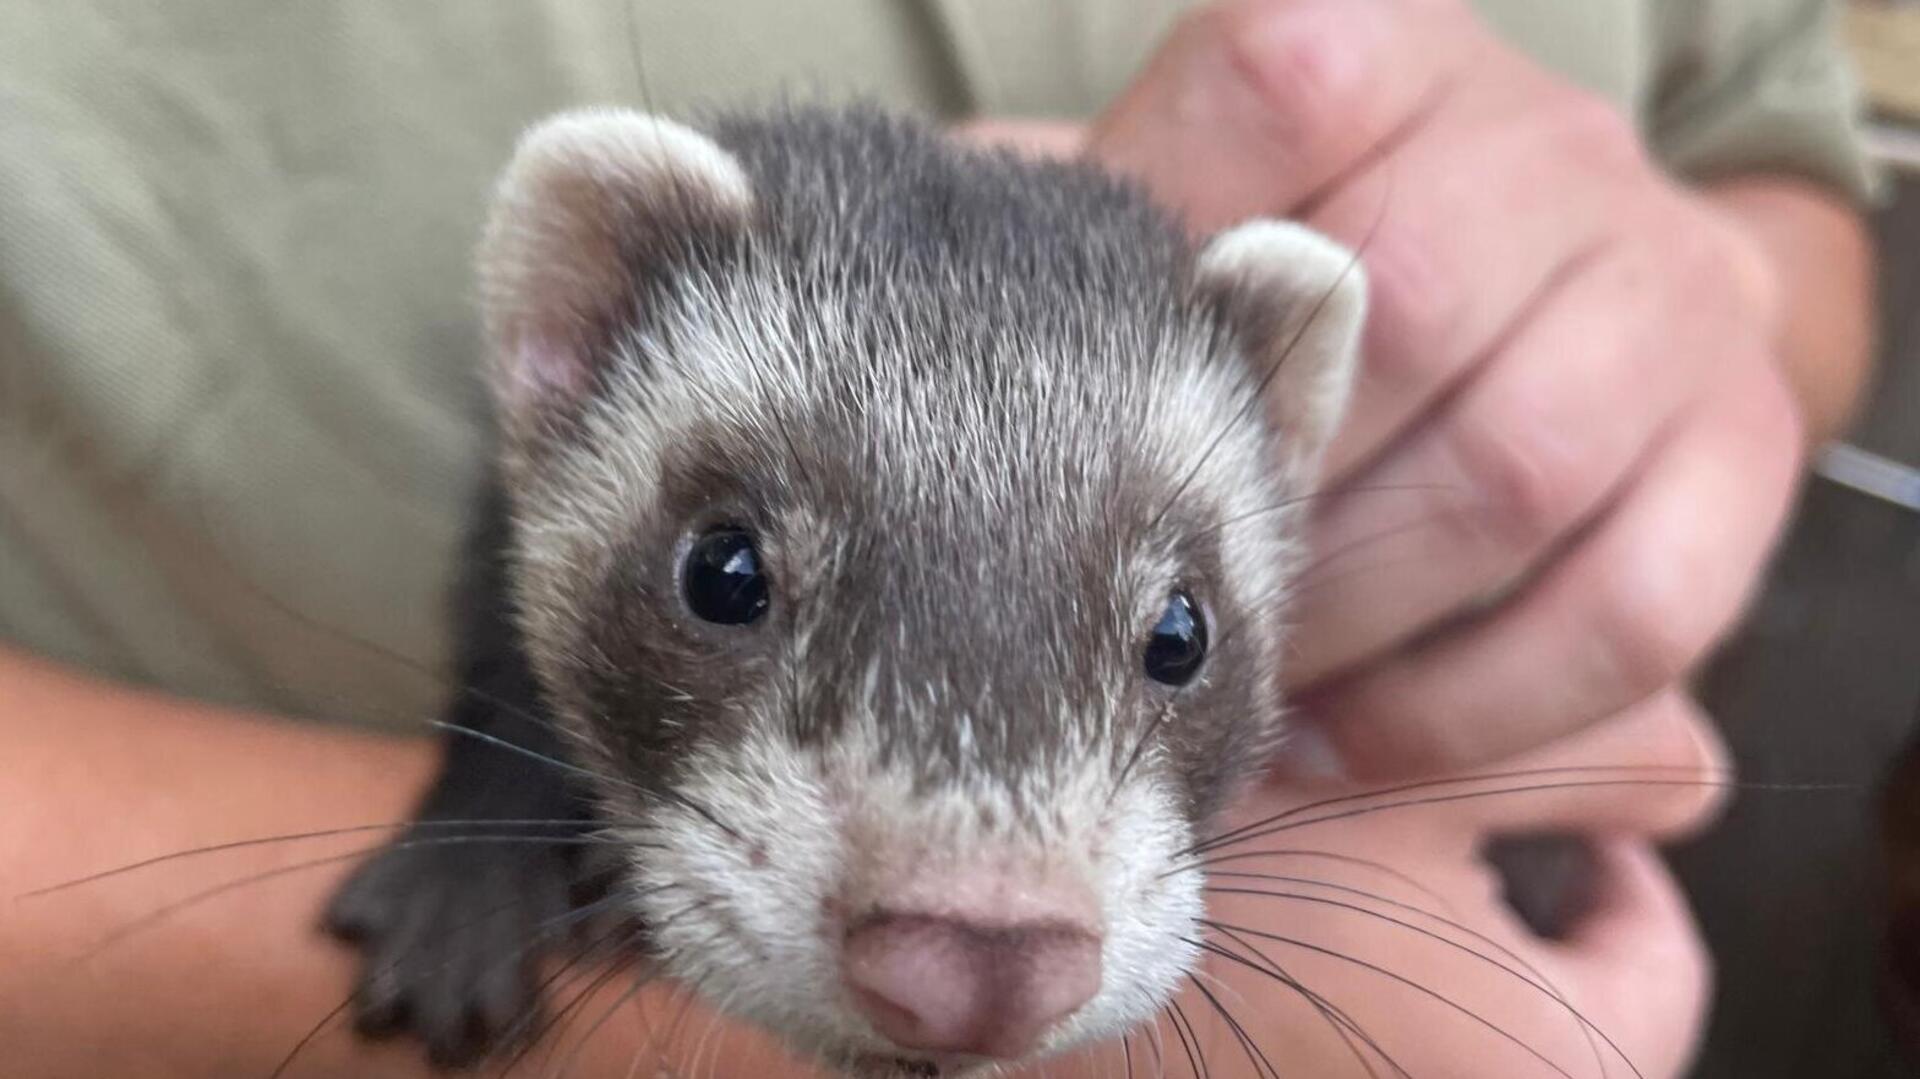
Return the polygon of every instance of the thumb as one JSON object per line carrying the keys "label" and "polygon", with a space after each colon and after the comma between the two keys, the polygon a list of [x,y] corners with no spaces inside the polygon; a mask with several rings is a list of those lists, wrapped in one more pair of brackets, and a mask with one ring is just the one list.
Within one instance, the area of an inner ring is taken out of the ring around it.
{"label": "thumb", "polygon": [[1457,5],[1391,0],[1240,0],[1209,6],[1180,23],[1131,86],[1095,124],[1089,149],[1095,160],[1143,182],[1162,201],[1184,214],[1195,231],[1208,232],[1253,216],[1289,214],[1321,188],[1366,159],[1410,123],[1465,57],[1471,24]]}
{"label": "thumb", "polygon": [[1549,967],[1569,986],[1578,986],[1581,1002],[1619,1048],[1644,1074],[1681,1075],[1697,1043],[1712,986],[1712,962],[1681,889],[1654,850],[1643,842],[1616,838],[1599,846],[1601,887],[1597,907],[1556,951]]}

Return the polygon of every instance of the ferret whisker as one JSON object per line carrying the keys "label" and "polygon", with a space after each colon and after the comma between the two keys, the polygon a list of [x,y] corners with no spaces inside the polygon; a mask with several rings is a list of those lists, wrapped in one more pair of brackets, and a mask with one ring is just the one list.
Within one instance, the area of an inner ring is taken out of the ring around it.
{"label": "ferret whisker", "polygon": [[720,1044],[713,1037],[722,1030],[722,1022],[726,1016],[726,1009],[733,1001],[732,995],[715,1001],[707,1016],[707,1028],[693,1044],[693,1063],[688,1069],[697,1075],[701,1069],[701,1058],[707,1057],[707,1044],[712,1042],[712,1059],[708,1065],[708,1075],[718,1075],[720,1071]]}
{"label": "ferret whisker", "polygon": [[1377,812],[1451,804],[1493,797],[1553,791],[1626,787],[1671,788],[1675,787],[1799,792],[1859,789],[1852,785],[1748,784],[1727,780],[1643,779],[1594,779],[1532,784],[1407,799],[1310,817],[1273,825],[1232,842],[1243,842],[1309,826],[1358,817]]}
{"label": "ferret whisker", "polygon": [[[1605,1033],[1574,1008],[1554,981],[1519,954],[1491,937],[1452,918],[1376,892],[1330,881],[1246,871],[1224,871],[1209,869],[1209,880],[1225,877],[1263,880],[1304,885],[1352,895],[1426,918],[1483,944],[1529,975],[1570,1012],[1593,1053],[1598,1070],[1603,1077],[1606,1069],[1599,1040],[1604,1042],[1638,1077],[1640,1073],[1626,1053]],[[1449,913],[1453,913],[1452,905],[1408,876],[1375,863],[1335,857],[1338,861],[1354,861],[1387,871],[1434,899]],[[1262,856],[1262,852],[1245,852],[1215,860],[1214,864]]]}
{"label": "ferret whisker", "polygon": [[629,1061],[627,1069],[622,1075],[622,1079],[640,1079],[642,1066],[651,1062],[652,1070],[648,1074],[658,1079],[678,1079],[680,1073],[660,1058],[656,1048],[654,1029],[647,1018],[646,1001],[637,998],[634,1003],[641,1036]]}
{"label": "ferret whisker", "polygon": [[1202,1079],[1205,1074],[1202,1070],[1201,1060],[1196,1054],[1196,1048],[1183,1026],[1184,1014],[1176,1001],[1170,1001],[1166,1007],[1170,1023],[1187,1059],[1192,1079]]}
{"label": "ferret whisker", "polygon": [[1403,493],[1416,491],[1459,490],[1456,485],[1434,484],[1402,484],[1344,488],[1330,488],[1293,496],[1268,505],[1247,511],[1222,520],[1203,529],[1194,530],[1195,536],[1209,536],[1238,524],[1264,516],[1337,496],[1379,493]]}
{"label": "ferret whisker", "polygon": [[1443,897],[1410,875],[1378,861],[1323,850],[1300,848],[1269,848],[1264,850],[1235,852],[1206,858],[1180,870],[1205,869],[1210,877],[1240,875],[1230,872],[1216,870],[1218,866],[1259,858],[1284,857],[1324,860],[1374,871],[1417,892],[1436,903],[1443,909],[1451,911],[1453,906]]}
{"label": "ferret whisker", "polygon": [[1402,1079],[1412,1079],[1406,1069],[1340,1005],[1307,986],[1271,956],[1227,927],[1217,926],[1217,930],[1260,960],[1257,964],[1213,942],[1201,943],[1205,950],[1275,980],[1305,1001],[1326,1021],[1371,1079],[1378,1079],[1378,1075],[1360,1045],[1364,1045]]}
{"label": "ferret whisker", "polygon": [[[538,1003],[544,1001],[548,990],[567,973],[578,966],[605,958],[616,959],[632,950],[644,940],[647,929],[627,921],[620,921],[580,943],[569,960],[538,983],[533,997],[537,1006],[525,1010],[519,1018],[502,1032],[501,1044],[512,1044],[527,1030],[538,1013]],[[606,899],[577,909],[561,919],[550,919],[538,926],[534,940],[487,968],[488,973],[507,962],[519,960],[541,945],[544,937],[556,930],[591,921],[593,917],[610,909],[617,910],[632,897],[630,893],[610,896]],[[530,1044],[538,1044],[537,1036]]]}
{"label": "ferret whisker", "polygon": [[480,843],[574,845],[607,843],[611,841],[598,837],[462,836],[448,836],[406,840],[369,847],[257,872],[207,888],[153,910],[107,935],[76,957],[75,964],[91,960],[110,948],[197,904],[240,889],[298,873],[365,858],[385,850]]}
{"label": "ferret whisker", "polygon": [[[568,774],[598,782],[605,782],[643,795],[649,792],[642,785],[619,777],[609,776],[527,748],[505,739],[453,723],[439,720],[426,720],[424,724],[435,729],[476,740],[550,766]],[[531,722],[538,721],[521,710],[520,715]],[[499,702],[502,707],[506,707],[505,702]]]}
{"label": "ferret whisker", "polygon": [[561,993],[576,989],[566,1002],[533,1032],[502,1069],[501,1075],[504,1079],[529,1060],[535,1050],[544,1047],[540,1068],[542,1076],[549,1073],[556,1049],[552,1043],[565,1034],[591,999],[621,974],[620,967],[613,965],[597,970],[592,967],[590,957],[582,957],[569,964],[573,973],[577,975]]}
{"label": "ferret whisker", "polygon": [[[654,788],[626,780],[611,778],[611,782],[643,797],[658,797],[679,805],[695,814],[736,842],[745,842],[743,835],[736,829],[723,821],[709,808],[680,791],[664,786]],[[594,780],[609,780],[601,774],[519,747],[500,739],[451,724],[437,723],[440,727],[483,740],[551,764],[564,770]]]}
{"label": "ferret whisker", "polygon": [[1246,1055],[1248,1060],[1256,1069],[1256,1075],[1266,1079],[1282,1079],[1271,1062],[1252,1037],[1218,997],[1201,982],[1195,973],[1189,975],[1189,980],[1217,1014],[1227,1025],[1231,1033]]}
{"label": "ferret whisker", "polygon": [[571,1073],[574,1065],[595,1036],[618,1011],[642,992],[649,983],[647,979],[635,976],[631,986],[615,998],[594,1022],[590,1024],[562,1062],[548,1074],[547,1079],[558,1079]]}
{"label": "ferret whisker", "polygon": [[1441,514],[1435,514],[1425,518],[1400,524],[1360,537],[1332,550],[1316,552],[1313,558],[1296,573],[1287,588],[1286,597],[1293,600],[1362,572],[1375,572],[1385,567],[1412,561],[1411,557],[1384,562],[1365,563],[1347,569],[1337,575],[1325,576],[1326,571],[1343,561],[1393,539],[1402,537],[1421,530],[1439,527],[1447,518]]}
{"label": "ferret whisker", "polygon": [[625,0],[622,7],[625,20],[628,50],[637,89],[643,106],[651,111],[653,99],[640,44],[639,21],[636,9],[639,0]]}
{"label": "ferret whisker", "polygon": [[[665,1031],[663,1040],[664,1048],[661,1058],[663,1062],[672,1054],[681,1037],[681,1032],[702,992],[701,986],[695,982],[683,978],[677,982],[669,996],[679,996],[682,1001]],[[692,911],[696,907],[690,907],[675,914],[675,918]]]}
{"label": "ferret whisker", "polygon": [[1257,957],[1265,966],[1253,962],[1212,941],[1192,942],[1208,953],[1221,957],[1275,980],[1305,1001],[1334,1032],[1370,1079],[1379,1079],[1378,1074],[1360,1046],[1364,1044],[1404,1078],[1407,1072],[1342,1008],[1306,986],[1263,952],[1229,930],[1221,930],[1225,935]]}
{"label": "ferret whisker", "polygon": [[[1186,975],[1191,979],[1201,979],[1207,982],[1224,998],[1230,997],[1234,1002],[1243,1007],[1251,1009],[1255,1006],[1239,990],[1203,965],[1198,965]],[[1183,937],[1182,939],[1199,947],[1198,943]]]}
{"label": "ferret whisker", "polygon": [[1164,1009],[1154,1012],[1152,1026],[1147,1027],[1149,1048],[1153,1051],[1156,1071],[1156,1079],[1166,1079],[1166,1056],[1163,1031],[1161,1025],[1161,1020]]}
{"label": "ferret whisker", "polygon": [[[539,726],[545,720],[509,700],[439,671],[430,665],[362,635],[325,622],[284,602],[228,562],[231,577],[246,592],[284,616],[318,633],[362,649],[420,677],[438,688],[491,705],[516,718]],[[436,719],[419,720],[426,727],[472,737],[583,777],[638,788],[634,784],[614,776],[606,776],[525,748],[508,741]],[[226,562],[217,550],[209,550],[207,555]]]}
{"label": "ferret whisker", "polygon": [[[719,1044],[713,1040],[715,1032],[720,1028],[721,1015],[717,1011],[709,1013],[707,1025],[696,1042],[691,1059],[690,1074],[694,1076],[700,1076],[703,1061],[706,1062],[707,1075],[711,1076],[717,1074],[719,1063]],[[708,1050],[710,1044],[713,1048],[713,1054],[709,1057]]]}
{"label": "ferret whisker", "polygon": [[1110,808],[1129,775],[1140,759],[1155,732],[1173,713],[1177,699],[1170,694],[1163,706],[1138,737],[1127,759],[1112,785],[1104,805],[1105,808]]}
{"label": "ferret whisker", "polygon": [[[621,925],[598,937],[589,947],[578,949],[541,982],[530,1004],[503,1034],[502,1044],[517,1046],[500,1071],[502,1079],[509,1075],[537,1049],[547,1042],[548,1037],[599,989],[623,971],[619,964],[610,964],[603,970],[593,970],[594,964],[605,958],[614,957],[641,942],[645,938],[646,929]],[[561,995],[584,983],[584,987],[559,1008],[541,1018],[549,997]]]}
{"label": "ferret whisker", "polygon": [[[422,662],[358,634],[323,622],[285,603],[256,584],[244,574],[235,572],[234,576],[249,592],[285,616],[321,633],[357,646],[456,694],[486,703],[520,720],[537,725],[544,723],[542,718],[511,701],[473,685],[467,680],[452,679]],[[471,738],[546,764],[566,773],[636,791],[643,790],[639,785],[616,776],[605,775],[524,747],[505,739],[439,719],[420,720],[426,727]]]}
{"label": "ferret whisker", "polygon": [[1232,421],[1216,432],[1190,468],[1149,522],[1147,531],[1156,529],[1169,511],[1178,503],[1226,439],[1255,409],[1265,407],[1269,387],[1334,298],[1360,268],[1363,255],[1374,239],[1385,215],[1385,199],[1380,214],[1336,278],[1316,299],[1284,345],[1256,382],[1251,395],[1233,416]]}
{"label": "ferret whisker", "polygon": [[[1099,1051],[1101,1043],[1087,1043],[1075,1048],[1068,1054],[1060,1058],[1062,1062],[1077,1061],[1088,1065],[1088,1073],[1091,1074],[1091,1066],[1101,1059]],[[995,1063],[989,1065],[983,1076],[987,1079],[1000,1079],[1010,1073],[1004,1064]]]}
{"label": "ferret whisker", "polygon": [[746,841],[741,832],[724,822],[710,809],[681,792],[669,787],[662,787],[659,794],[695,814],[733,840],[742,843]]}
{"label": "ferret whisker", "polygon": [[1131,1039],[1133,1031],[1123,1033],[1121,1040],[1125,1070],[1125,1079],[1134,1079],[1135,1075],[1134,1071],[1133,1052]]}
{"label": "ferret whisker", "polygon": [[118,866],[22,893],[14,897],[16,901],[36,898],[98,882],[178,860],[280,843],[306,841],[383,831],[477,827],[578,827],[583,823],[576,819],[469,819],[465,820],[413,820],[349,826],[263,837],[253,837],[171,852]]}
{"label": "ferret whisker", "polygon": [[1197,1026],[1177,998],[1172,1004],[1178,1020],[1184,1024],[1192,1041],[1201,1069],[1199,1079],[1211,1079],[1211,1062],[1207,1054],[1208,1045],[1201,1037]]}
{"label": "ferret whisker", "polygon": [[[1456,922],[1410,906],[1360,892],[1368,898],[1427,917],[1494,949],[1518,965],[1511,966],[1493,956],[1400,918],[1341,900],[1295,892],[1209,885],[1206,891],[1216,894],[1253,896],[1325,906],[1354,913],[1412,932],[1469,956],[1521,983],[1555,1003],[1573,1019],[1584,1034],[1597,1035],[1638,1079],[1644,1079],[1642,1073],[1619,1045],[1569,1001],[1545,976],[1511,951],[1485,935]],[[1276,877],[1275,880],[1352,892],[1359,890],[1301,878]]]}
{"label": "ferret whisker", "polygon": [[312,1026],[293,1046],[268,1075],[268,1079],[280,1079],[287,1074],[302,1053],[351,1008],[358,993],[350,994]]}
{"label": "ferret whisker", "polygon": [[1337,950],[1300,939],[1243,926],[1230,926],[1209,920],[1202,924],[1217,929],[1229,928],[1252,937],[1271,941],[1325,956],[1358,967],[1394,981],[1436,1001],[1467,1018],[1517,1047],[1565,1079],[1575,1079],[1568,1071],[1525,1040],[1482,1015],[1423,984],[1381,965]]}
{"label": "ferret whisker", "polygon": [[[579,969],[603,956],[616,956],[640,943],[644,936],[644,930],[628,930],[624,938],[616,940],[627,927],[619,927],[616,931],[602,936],[593,947],[599,951],[582,953],[542,981],[539,996],[545,998],[548,989],[564,975],[581,974],[569,987],[589,977]],[[559,1018],[550,1016],[546,1024],[520,1044],[515,1056],[501,1072],[503,1078],[541,1043],[548,1035]],[[540,1014],[538,1009],[530,1008],[525,1011],[516,1023],[515,1030],[526,1030]],[[651,975],[651,971],[634,975],[639,983],[645,984]],[[609,969],[608,974],[617,976],[621,968],[616,966]],[[596,985],[605,985],[612,977],[601,977]],[[576,1003],[584,997],[575,997],[572,1002]],[[585,995],[590,995],[595,989],[589,989]]]}
{"label": "ferret whisker", "polygon": [[[317,1022],[301,1037],[268,1075],[268,1079],[282,1079],[296,1062],[301,1053],[345,1014],[359,997],[359,991],[357,987]],[[624,900],[625,896],[615,895],[535,925],[534,940],[508,957],[503,962],[518,958],[544,943],[544,938],[551,929],[565,927],[554,924],[586,920]],[[493,906],[479,915],[461,922],[460,928],[469,928],[512,906],[513,901]],[[401,966],[401,960],[387,963],[373,972],[374,977],[390,974]],[[449,960],[432,969],[436,973],[447,969],[453,961]]]}
{"label": "ferret whisker", "polygon": [[[1376,892],[1326,880],[1278,874],[1247,872],[1210,873],[1209,881],[1222,877],[1255,880],[1319,888],[1364,899],[1423,917],[1477,940],[1498,952],[1550,988],[1552,984],[1520,956],[1486,935],[1456,920],[1415,905],[1396,900]],[[1208,883],[1208,890],[1226,890]]]}
{"label": "ferret whisker", "polygon": [[1732,772],[1688,766],[1636,765],[1598,765],[1507,770],[1416,781],[1309,801],[1204,839],[1181,851],[1177,855],[1201,854],[1267,834],[1266,828],[1318,810],[1370,800],[1465,784],[1541,778],[1546,776],[1633,773],[1652,773],[1663,777],[1705,776],[1710,778],[1683,781],[1669,778],[1644,781],[1652,783],[1688,783],[1712,786],[1735,786],[1741,789],[1776,790],[1807,792],[1857,789],[1849,785],[1797,784],[1750,784],[1731,779]]}

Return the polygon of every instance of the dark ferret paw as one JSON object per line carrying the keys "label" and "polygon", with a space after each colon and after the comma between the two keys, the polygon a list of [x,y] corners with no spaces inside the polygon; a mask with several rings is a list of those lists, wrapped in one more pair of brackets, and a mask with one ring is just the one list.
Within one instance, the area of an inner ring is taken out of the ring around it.
{"label": "dark ferret paw", "polygon": [[357,870],[332,900],[324,918],[328,932],[360,948],[361,970],[353,1006],[357,1031],[370,1038],[412,1033],[424,1042],[431,1063],[448,1068],[472,1065],[493,1052],[538,1033],[542,1027],[539,973],[544,961],[563,947],[576,923],[569,885],[574,869],[563,844],[473,842],[441,844],[448,831],[411,830]]}

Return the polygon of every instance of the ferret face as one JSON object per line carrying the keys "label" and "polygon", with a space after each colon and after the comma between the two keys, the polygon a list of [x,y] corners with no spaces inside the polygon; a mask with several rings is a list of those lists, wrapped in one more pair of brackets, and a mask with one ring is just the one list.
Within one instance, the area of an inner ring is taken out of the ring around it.
{"label": "ferret face", "polygon": [[517,540],[516,593],[535,666],[587,765],[618,780],[600,791],[609,828],[634,844],[628,887],[664,969],[800,1049],[854,1072],[957,1071],[1045,1055],[1119,1033],[1160,1009],[1196,962],[1202,879],[1181,857],[1240,778],[1259,766],[1282,731],[1276,681],[1298,495],[1343,402],[1362,298],[1344,253],[1288,225],[1248,224],[1191,255],[1180,232],[1134,193],[1089,171],[965,153],[912,126],[870,115],[804,113],[721,125],[711,138],[648,117],[603,112],[555,119],[529,136],[504,180],[482,263]]}

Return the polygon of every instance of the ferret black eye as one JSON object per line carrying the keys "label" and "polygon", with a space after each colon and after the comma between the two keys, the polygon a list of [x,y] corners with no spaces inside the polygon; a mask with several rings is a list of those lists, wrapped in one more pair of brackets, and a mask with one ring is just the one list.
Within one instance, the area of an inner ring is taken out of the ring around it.
{"label": "ferret black eye", "polygon": [[697,537],[688,550],[682,570],[682,587],[688,605],[695,615],[708,622],[735,625],[753,622],[764,614],[770,603],[769,584],[751,535],[738,526],[722,526],[711,529]]}
{"label": "ferret black eye", "polygon": [[1200,669],[1207,653],[1208,635],[1204,616],[1190,595],[1183,590],[1172,593],[1160,618],[1153,628],[1144,653],[1144,666],[1147,674],[1156,681],[1172,686],[1181,686],[1191,681]]}

